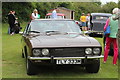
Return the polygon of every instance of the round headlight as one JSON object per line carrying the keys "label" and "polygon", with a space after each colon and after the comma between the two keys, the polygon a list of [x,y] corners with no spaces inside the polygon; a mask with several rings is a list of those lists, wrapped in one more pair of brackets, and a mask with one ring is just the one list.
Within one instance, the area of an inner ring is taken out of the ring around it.
{"label": "round headlight", "polygon": [[85,51],[86,54],[92,54],[92,48],[86,48]]}
{"label": "round headlight", "polygon": [[94,48],[93,51],[94,54],[99,54],[100,52],[100,48]]}
{"label": "round headlight", "polygon": [[41,50],[39,49],[33,49],[33,55],[35,56],[39,56],[41,54]]}
{"label": "round headlight", "polygon": [[49,50],[47,49],[42,49],[42,55],[47,56],[45,55],[49,55]]}

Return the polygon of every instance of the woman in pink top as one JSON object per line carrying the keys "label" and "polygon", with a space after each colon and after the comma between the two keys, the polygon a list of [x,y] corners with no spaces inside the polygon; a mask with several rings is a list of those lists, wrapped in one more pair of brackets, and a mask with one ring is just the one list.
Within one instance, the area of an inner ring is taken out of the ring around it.
{"label": "woman in pink top", "polygon": [[118,47],[117,38],[116,34],[117,36],[118,26],[118,20],[113,20],[112,17],[114,17],[118,10],[116,9],[117,8],[113,9],[113,15],[106,21],[106,25],[104,27],[104,32],[109,24],[110,26],[110,34],[107,38],[106,36],[106,45],[104,51],[105,49],[104,54],[104,63],[106,63],[108,55],[110,48],[110,44],[113,43],[114,52],[113,63],[115,65],[116,65],[118,56]]}

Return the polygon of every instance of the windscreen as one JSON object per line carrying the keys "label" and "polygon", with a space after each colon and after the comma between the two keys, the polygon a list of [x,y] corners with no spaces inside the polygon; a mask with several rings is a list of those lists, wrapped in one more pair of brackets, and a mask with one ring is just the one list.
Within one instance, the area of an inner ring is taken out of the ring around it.
{"label": "windscreen", "polygon": [[64,20],[35,20],[37,21],[32,21],[30,24],[30,30],[33,31],[45,32],[48,31],[57,31],[71,33],[82,33],[79,27],[74,21]]}
{"label": "windscreen", "polygon": [[110,17],[106,16],[93,16],[92,19],[96,21],[105,21]]}

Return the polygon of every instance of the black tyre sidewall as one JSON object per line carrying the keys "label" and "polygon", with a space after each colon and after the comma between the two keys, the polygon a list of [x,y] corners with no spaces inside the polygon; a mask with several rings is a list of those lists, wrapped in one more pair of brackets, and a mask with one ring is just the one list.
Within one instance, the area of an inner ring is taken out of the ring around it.
{"label": "black tyre sidewall", "polygon": [[28,75],[33,75],[37,74],[35,66],[30,60],[26,58],[26,70]]}
{"label": "black tyre sidewall", "polygon": [[100,60],[98,59],[99,60],[94,60],[94,62],[90,64],[87,64],[86,67],[86,71],[89,73],[98,73],[100,66]]}

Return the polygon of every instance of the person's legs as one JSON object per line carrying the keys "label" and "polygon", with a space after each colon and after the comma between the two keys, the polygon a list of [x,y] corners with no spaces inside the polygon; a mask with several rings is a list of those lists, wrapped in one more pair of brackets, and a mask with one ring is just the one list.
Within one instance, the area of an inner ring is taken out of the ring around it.
{"label": "person's legs", "polygon": [[120,29],[118,29],[117,37],[118,41],[118,50],[119,60],[120,58]]}
{"label": "person's legs", "polygon": [[88,22],[88,30],[90,30],[90,22]]}
{"label": "person's legs", "polygon": [[14,31],[14,24],[11,23],[10,26],[10,33],[11,35]]}
{"label": "person's legs", "polygon": [[84,22],[84,30],[87,31],[86,22]]}
{"label": "person's legs", "polygon": [[13,31],[11,30],[13,30],[12,27],[13,25],[9,23],[10,29],[10,35]]}
{"label": "person's legs", "polygon": [[118,48],[117,39],[115,37],[113,40],[114,51],[113,64],[116,64],[118,56]]}
{"label": "person's legs", "polygon": [[88,28],[88,22],[87,20],[85,29],[87,32]]}
{"label": "person's legs", "polygon": [[88,27],[85,27],[85,31],[89,30],[88,29]]}
{"label": "person's legs", "polygon": [[84,23],[83,21],[82,23],[82,31],[84,31],[85,30]]}
{"label": "person's legs", "polygon": [[10,34],[10,27],[8,27],[8,32],[6,33]]}
{"label": "person's legs", "polygon": [[112,39],[108,37],[106,37],[106,43],[105,47],[104,51],[105,49],[104,54],[104,62],[108,61],[107,60],[108,55],[110,48],[111,41]]}
{"label": "person's legs", "polygon": [[84,26],[82,26],[82,31],[85,31]]}

